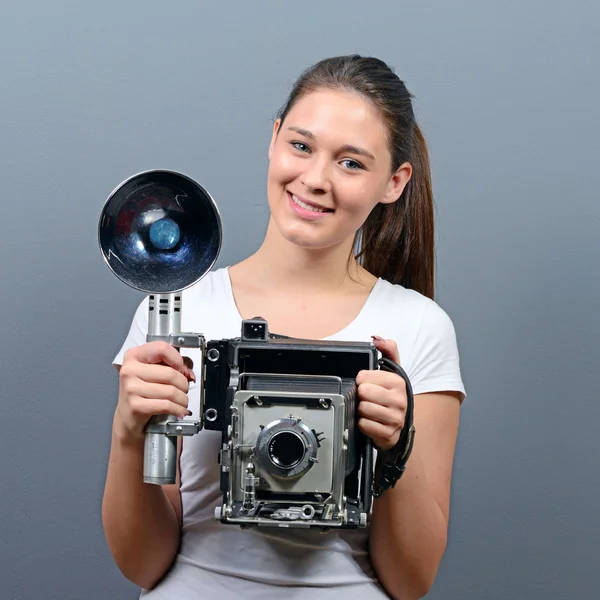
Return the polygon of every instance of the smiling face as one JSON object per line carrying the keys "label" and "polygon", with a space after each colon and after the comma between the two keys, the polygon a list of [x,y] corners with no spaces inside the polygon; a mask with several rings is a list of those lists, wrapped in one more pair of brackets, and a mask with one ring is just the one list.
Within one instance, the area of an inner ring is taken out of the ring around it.
{"label": "smiling face", "polygon": [[283,237],[294,244],[308,248],[325,248],[346,243],[350,244],[373,208],[379,203],[390,203],[398,199],[411,175],[411,167],[407,162],[393,173],[386,125],[373,105],[358,95],[336,90],[322,89],[310,93],[299,99],[287,115],[283,123],[276,122],[269,151],[268,198],[272,218]]}

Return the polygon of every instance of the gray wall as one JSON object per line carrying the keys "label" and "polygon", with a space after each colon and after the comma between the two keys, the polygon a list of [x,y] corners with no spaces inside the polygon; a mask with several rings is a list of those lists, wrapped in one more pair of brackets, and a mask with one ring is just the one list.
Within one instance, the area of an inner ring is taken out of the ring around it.
{"label": "gray wall", "polygon": [[450,544],[431,598],[447,600],[595,598],[597,564],[600,553],[598,402],[600,288],[596,261],[600,250],[598,188],[600,66],[599,5],[594,2],[368,2],[368,8],[353,2],[203,2],[187,0],[166,9],[158,2],[120,3],[3,3],[0,9],[0,145],[2,326],[0,464],[0,598],[15,600],[135,598],[136,590],[118,573],[106,549],[100,522],[100,505],[118,380],[109,363],[120,345],[140,295],[118,281],[102,263],[95,232],[101,205],[115,185],[138,170],[160,167],[179,169],[203,183],[215,197],[224,217],[225,237],[219,267],[251,253],[263,235],[267,214],[265,196],[266,153],[273,116],[298,71],[324,56],[355,51],[379,55],[394,65],[416,96],[416,106],[431,147],[438,211],[439,300],[456,324],[468,393],[456,459]]}

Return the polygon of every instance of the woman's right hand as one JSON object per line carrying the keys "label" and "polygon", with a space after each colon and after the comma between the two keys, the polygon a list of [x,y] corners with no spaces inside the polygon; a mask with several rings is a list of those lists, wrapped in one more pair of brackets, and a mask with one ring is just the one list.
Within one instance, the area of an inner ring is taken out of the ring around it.
{"label": "woman's right hand", "polygon": [[115,424],[120,434],[129,438],[144,439],[144,428],[151,416],[159,414],[170,414],[181,418],[192,413],[187,409],[189,382],[196,381],[191,360],[183,357],[176,349],[166,342],[150,342],[127,350],[119,374],[120,379],[118,404],[115,414]]}

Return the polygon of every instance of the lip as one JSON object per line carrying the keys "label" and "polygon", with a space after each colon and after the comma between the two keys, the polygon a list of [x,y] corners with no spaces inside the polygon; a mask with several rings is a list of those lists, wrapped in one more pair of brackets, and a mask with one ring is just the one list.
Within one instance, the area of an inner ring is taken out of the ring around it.
{"label": "lip", "polygon": [[309,200],[297,194],[293,193],[288,190],[287,191],[290,196],[291,200],[291,196],[295,196],[297,199],[306,204],[312,206],[316,208],[321,209],[327,212],[333,212],[330,208]]}
{"label": "lip", "polygon": [[[286,191],[288,198],[288,202],[291,209],[297,216],[307,221],[318,221],[328,217],[333,211],[313,202],[310,202],[299,196],[288,191]],[[296,203],[295,203],[291,196],[294,196],[303,202],[309,205],[324,209],[324,212],[320,212],[304,208]]]}

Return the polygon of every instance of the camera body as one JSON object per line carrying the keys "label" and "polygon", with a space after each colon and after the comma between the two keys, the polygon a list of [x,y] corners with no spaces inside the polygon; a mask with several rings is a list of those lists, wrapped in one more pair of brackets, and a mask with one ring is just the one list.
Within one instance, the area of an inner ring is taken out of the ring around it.
{"label": "camera body", "polygon": [[220,456],[222,504],[215,515],[224,523],[281,527],[356,528],[366,525],[371,502],[373,448],[371,440],[361,433],[357,425],[358,396],[355,379],[360,370],[377,368],[377,349],[371,343],[303,340],[270,335],[267,321],[258,318],[243,321],[240,338],[207,341],[204,357],[202,425],[205,429],[220,431],[222,436]]}

